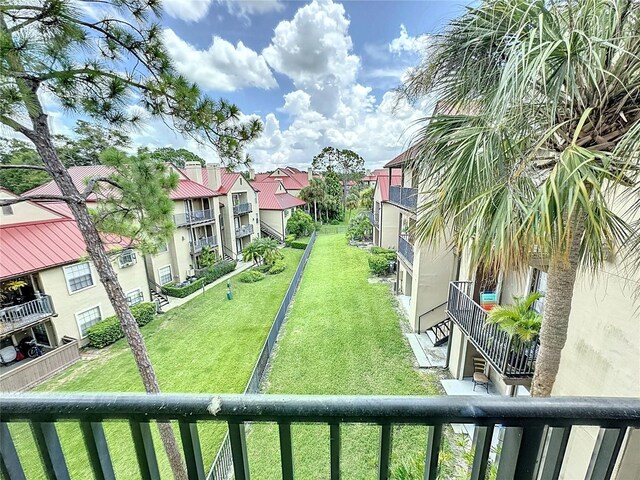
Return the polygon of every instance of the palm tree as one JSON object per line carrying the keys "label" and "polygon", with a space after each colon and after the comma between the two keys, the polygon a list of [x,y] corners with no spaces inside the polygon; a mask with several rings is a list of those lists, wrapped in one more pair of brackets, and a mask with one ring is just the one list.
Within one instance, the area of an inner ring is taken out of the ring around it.
{"label": "palm tree", "polygon": [[310,179],[309,185],[300,191],[300,199],[306,202],[310,206],[313,202],[314,214],[314,220],[318,222],[318,203],[322,204],[326,195],[326,185],[323,179],[317,178]]}
{"label": "palm tree", "polygon": [[436,243],[451,230],[456,248],[469,248],[472,262],[503,270],[523,270],[534,253],[548,261],[548,281],[539,351],[532,388],[533,396],[550,396],[554,384],[566,339],[575,279],[579,269],[596,270],[611,253],[619,252],[638,227],[625,221],[619,207],[620,195],[638,187],[638,153],[640,146],[640,10],[632,0],[568,0],[564,2],[536,2],[521,0],[487,0],[451,22],[444,34],[435,36],[429,54],[398,90],[413,102],[435,94],[440,99],[436,113],[424,122],[414,143],[417,147],[413,166],[422,174],[424,189],[431,199],[420,209],[416,232],[421,241]]}
{"label": "palm tree", "polygon": [[358,208],[358,207],[360,203],[360,199],[358,195],[354,193],[349,193],[346,198],[345,202],[345,206],[348,211],[348,219],[350,219],[352,211]]}
{"label": "palm tree", "polygon": [[516,349],[537,339],[539,334],[542,322],[542,316],[532,308],[533,304],[543,296],[538,292],[534,292],[525,297],[514,297],[514,303],[511,305],[502,305],[494,307],[489,313],[487,320],[488,323],[497,325],[514,339],[514,345]]}

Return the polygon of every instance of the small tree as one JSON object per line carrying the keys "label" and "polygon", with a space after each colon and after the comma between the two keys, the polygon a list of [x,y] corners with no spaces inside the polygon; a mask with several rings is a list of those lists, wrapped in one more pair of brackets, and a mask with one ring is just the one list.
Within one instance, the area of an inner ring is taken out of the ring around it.
{"label": "small tree", "polygon": [[323,173],[334,172],[339,175],[342,185],[341,195],[343,207],[345,206],[347,193],[347,182],[359,180],[364,174],[364,159],[359,155],[351,150],[346,149],[342,150],[330,146],[325,148],[312,159],[312,168]]}
{"label": "small tree", "polygon": [[327,186],[324,180],[320,178],[312,178],[307,187],[305,187],[300,191],[299,198],[307,203],[309,206],[313,204],[314,214],[314,218],[317,223],[318,219],[318,205],[322,205],[327,195],[326,190]]}
{"label": "small tree", "polygon": [[524,345],[537,339],[539,334],[542,323],[542,316],[536,311],[532,309],[533,304],[543,296],[538,292],[534,292],[525,297],[513,297],[514,301],[514,305],[500,305],[493,308],[489,313],[486,322],[496,324],[514,340],[514,348],[519,349]]}
{"label": "small tree", "polygon": [[354,241],[361,241],[370,239],[372,234],[373,227],[369,219],[366,214],[360,213],[350,221],[348,227],[346,235],[349,240]]}
{"label": "small tree", "polygon": [[349,193],[346,198],[345,205],[346,208],[349,213],[349,217],[350,216],[352,211],[358,208],[359,204],[360,204],[360,200],[359,196],[354,193]]}
{"label": "small tree", "polygon": [[300,209],[296,209],[288,220],[286,228],[288,234],[294,235],[297,237],[310,235],[314,229],[314,221],[311,216]]}
{"label": "small tree", "polygon": [[[49,200],[67,202],[83,237],[87,250],[119,320],[134,357],[146,392],[160,393],[158,380],[137,325],[86,204],[88,198],[101,183],[117,189],[130,187],[106,177],[91,178],[82,192],[78,191],[55,148],[41,94],[45,93],[54,98],[67,110],[92,117],[107,125],[124,128],[139,121],[141,117],[130,106],[131,99],[138,99],[138,105],[154,116],[162,117],[182,133],[215,146],[221,158],[231,165],[245,162],[244,145],[261,133],[260,121],[240,122],[238,107],[223,100],[216,101],[202,95],[198,87],[177,74],[162,41],[161,28],[152,20],[160,13],[158,2],[139,0],[103,0],[100,4],[108,4],[103,18],[94,21],[86,18],[72,0],[57,1],[0,3],[0,123],[32,141],[43,165],[0,165],[4,168],[22,168],[46,172],[56,182],[60,195],[34,195],[0,201],[0,205],[9,205],[27,200]],[[175,478],[186,478],[186,473],[171,425],[162,421],[158,426]],[[136,162],[140,176],[145,176],[144,162]],[[145,169],[147,174],[157,171],[157,162]],[[154,196],[149,201],[162,197],[162,190],[154,190]],[[113,221],[103,214],[102,223],[113,225]],[[164,185],[173,181],[168,176]]]}
{"label": "small tree", "polygon": [[82,120],[78,120],[74,129],[75,137],[71,138],[61,135],[54,136],[57,151],[60,159],[66,167],[96,165],[100,164],[100,155],[108,148],[112,148],[125,149],[131,146],[131,141],[128,135],[122,131],[117,129],[109,128]]}
{"label": "small tree", "polygon": [[218,255],[216,250],[205,244],[202,248],[199,258],[199,263],[202,268],[206,268],[210,267],[215,264],[218,260]]}

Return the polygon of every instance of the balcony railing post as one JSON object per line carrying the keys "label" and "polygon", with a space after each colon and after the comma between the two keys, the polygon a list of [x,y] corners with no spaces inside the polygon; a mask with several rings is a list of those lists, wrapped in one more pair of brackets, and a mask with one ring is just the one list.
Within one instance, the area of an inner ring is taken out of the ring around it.
{"label": "balcony railing post", "polygon": [[0,454],[3,472],[11,479],[20,480],[26,480],[26,478],[11,435],[7,424],[3,422],[0,422]]}
{"label": "balcony railing post", "polygon": [[427,443],[424,473],[424,480],[436,480],[438,475],[438,463],[442,432],[442,424],[437,424],[432,426],[428,427],[427,438]]}
{"label": "balcony railing post", "polygon": [[341,428],[339,423],[332,423],[330,426],[330,476],[331,480],[340,480],[340,468],[341,446],[341,434],[340,430]]}
{"label": "balcony railing post", "polygon": [[229,436],[232,454],[235,480],[249,480],[249,469],[247,452],[246,441],[245,427],[243,423],[233,422],[228,422]]}
{"label": "balcony railing post", "polygon": [[379,459],[378,463],[379,469],[378,480],[389,480],[389,474],[392,444],[392,424],[383,424],[380,429],[380,438]]}

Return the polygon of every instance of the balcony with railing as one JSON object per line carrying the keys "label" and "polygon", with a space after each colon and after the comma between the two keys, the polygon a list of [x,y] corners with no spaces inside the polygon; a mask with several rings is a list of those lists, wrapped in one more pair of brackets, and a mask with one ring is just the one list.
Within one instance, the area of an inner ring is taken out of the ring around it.
{"label": "balcony with railing", "polygon": [[233,214],[234,216],[238,216],[250,213],[252,212],[252,204],[250,203],[240,203],[242,204],[234,205],[233,208]]}
{"label": "balcony with railing", "polygon": [[246,224],[236,228],[235,231],[236,238],[239,238],[251,235],[254,233],[254,229],[253,224]]}
{"label": "balcony with railing", "polygon": [[191,252],[195,254],[200,252],[204,246],[213,247],[211,248],[218,246],[217,238],[215,235],[213,236],[204,237],[190,242]]}
{"label": "balcony with railing", "polygon": [[394,204],[400,207],[415,213],[417,206],[417,189],[413,188],[397,186],[391,186],[389,189],[389,202]]}
{"label": "balcony with railing", "polygon": [[213,222],[215,219],[214,211],[209,209],[204,210],[198,210],[188,211],[184,213],[176,214],[174,216],[174,222],[178,227],[188,225],[192,225]]}
{"label": "balcony with railing", "polygon": [[519,344],[496,324],[487,323],[488,312],[477,303],[470,296],[472,289],[472,282],[451,282],[449,292],[447,307],[448,314],[467,336],[473,345],[485,358],[498,373],[506,377],[519,378],[533,377],[535,363],[539,349],[539,342],[535,341],[524,344]]}
{"label": "balcony with railing", "polygon": [[50,296],[42,294],[39,298],[29,301],[0,309],[0,335],[5,335],[45,319],[55,314]]}
{"label": "balcony with railing", "polygon": [[398,245],[398,252],[411,267],[413,265],[414,257],[414,248],[412,243],[407,235],[400,235]]}
{"label": "balcony with railing", "polygon": [[[291,433],[304,424],[324,425],[327,429],[325,440],[326,457],[320,457],[331,480],[353,476],[353,466],[343,459],[343,450],[352,448],[344,431],[354,424],[369,425],[377,430],[377,437],[368,444],[375,453],[375,478],[389,479],[397,465],[391,456],[394,446],[394,426],[421,426],[425,429],[424,468],[419,467],[426,480],[439,478],[440,451],[446,448],[443,437],[451,424],[474,424],[474,439],[468,479],[485,479],[491,453],[497,449],[500,453],[495,465],[498,479],[559,478],[572,427],[591,426],[599,428],[598,439],[586,453],[590,458],[586,479],[607,479],[622,455],[624,437],[630,429],[640,427],[640,400],[632,398],[517,398],[484,396],[412,397],[254,395],[92,393],[80,394],[40,394],[2,395],[0,399],[3,472],[10,478],[26,478],[22,462],[37,462],[49,478],[70,478],[68,455],[85,455],[96,478],[115,478],[114,462],[121,463],[122,459],[115,456],[114,442],[122,440],[104,432],[116,422],[128,422],[140,478],[161,478],[159,457],[163,456],[162,446],[154,437],[157,422],[176,422],[188,478],[220,480],[225,479],[248,480],[256,452],[247,448],[248,435],[264,435],[265,429],[248,429],[249,423],[278,424],[278,452],[272,460],[279,463],[283,479],[293,480],[300,457]],[[203,453],[211,444],[200,442],[200,432],[215,423],[226,425],[231,452],[223,467],[210,469],[203,461]],[[28,457],[17,454],[26,439],[16,435],[14,425],[28,423],[34,439],[29,444],[35,454]],[[83,437],[74,451],[62,447],[58,431],[63,429],[67,435]],[[64,422],[76,424],[81,428],[65,428]]]}

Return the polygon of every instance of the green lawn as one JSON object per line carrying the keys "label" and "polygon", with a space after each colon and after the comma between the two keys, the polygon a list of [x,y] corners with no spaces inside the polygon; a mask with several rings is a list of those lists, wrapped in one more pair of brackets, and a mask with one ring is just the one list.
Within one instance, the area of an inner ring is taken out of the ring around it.
{"label": "green lawn", "polygon": [[[441,394],[436,376],[421,374],[413,366],[412,354],[402,335],[400,323],[388,285],[367,283],[369,276],[365,251],[346,245],[344,234],[319,236],[313,250],[284,329],[268,380],[267,393],[292,394],[431,395]],[[342,471],[344,479],[367,479],[376,478],[378,427],[350,425],[343,429],[342,446],[343,450]],[[327,426],[298,426],[293,428],[296,477],[307,479],[325,479],[329,477],[329,439]],[[276,426],[271,425],[252,425],[248,441],[250,470],[254,479],[280,479],[279,445]],[[403,463],[416,464],[424,454],[426,430],[421,427],[404,427],[394,429],[392,469],[398,474]]]}
{"label": "green lawn", "polygon": [[[226,300],[226,283],[217,285],[183,305],[155,319],[142,329],[148,350],[164,392],[214,393],[242,393],[273,320],[303,252],[303,250],[283,249],[287,268],[284,272],[253,284],[245,284],[232,280],[234,299],[230,301]],[[38,390],[62,392],[81,391],[106,391],[131,392],[144,391],[131,354],[123,339],[112,346],[99,352],[94,360],[81,361],[41,386]],[[104,427],[118,478],[135,478],[139,476],[128,425],[109,423]],[[78,425],[67,423],[59,427],[61,440],[72,476],[79,479],[92,478]],[[29,479],[44,478],[28,426],[16,423],[12,428],[22,462]],[[205,468],[211,465],[225,430],[225,426],[208,424],[200,428]],[[162,472],[166,473],[170,470],[157,436],[155,440]]]}

